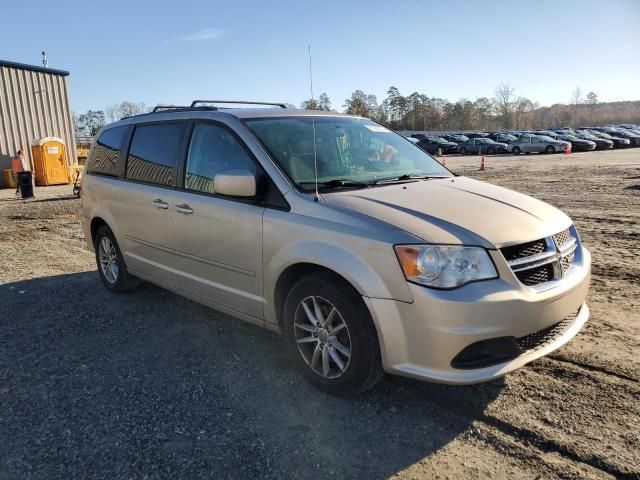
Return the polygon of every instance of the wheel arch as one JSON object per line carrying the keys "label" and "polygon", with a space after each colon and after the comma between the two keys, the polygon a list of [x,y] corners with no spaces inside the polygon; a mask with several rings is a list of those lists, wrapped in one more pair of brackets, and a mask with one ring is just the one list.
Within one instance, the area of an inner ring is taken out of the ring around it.
{"label": "wheel arch", "polygon": [[[336,245],[330,245],[319,242],[299,242],[288,247],[277,253],[265,267],[265,276],[264,289],[266,302],[265,307],[265,321],[280,326],[284,299],[291,286],[302,277],[310,273],[325,271],[334,274],[353,288],[359,296],[402,300],[412,302],[413,298],[405,282],[400,282],[394,277],[385,279],[364,260],[352,252]],[[405,287],[389,288],[388,281],[393,285],[400,285]],[[385,272],[385,277],[393,274]]]}

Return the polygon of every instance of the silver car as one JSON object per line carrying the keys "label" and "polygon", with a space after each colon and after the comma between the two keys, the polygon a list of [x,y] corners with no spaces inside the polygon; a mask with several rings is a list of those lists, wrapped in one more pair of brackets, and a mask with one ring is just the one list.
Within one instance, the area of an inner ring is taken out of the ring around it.
{"label": "silver car", "polygon": [[514,154],[527,153],[552,153],[565,152],[567,147],[571,145],[570,142],[559,140],[543,135],[524,135],[519,138],[508,145],[507,149]]}
{"label": "silver car", "polygon": [[125,119],[102,128],[91,150],[82,185],[83,227],[89,249],[95,251],[99,277],[106,288],[116,294],[134,289],[141,281],[148,281],[243,320],[282,333],[295,365],[316,386],[337,395],[354,395],[375,385],[385,372],[426,380],[457,384],[481,382],[500,377],[564,345],[582,328],[590,313],[585,301],[589,287],[591,258],[570,218],[550,205],[519,193],[453,174],[405,138],[370,120],[336,114],[276,108],[218,109],[210,103],[194,103],[189,107],[176,107]]}

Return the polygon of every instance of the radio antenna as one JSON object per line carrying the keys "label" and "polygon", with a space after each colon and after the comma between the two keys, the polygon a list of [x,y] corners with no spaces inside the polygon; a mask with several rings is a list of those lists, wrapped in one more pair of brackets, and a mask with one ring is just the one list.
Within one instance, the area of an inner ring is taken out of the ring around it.
{"label": "radio antenna", "polygon": [[309,68],[310,88],[312,111],[311,113],[312,117],[313,145],[314,177],[315,175],[315,194],[314,201],[319,201],[318,180],[317,156],[316,139],[315,114],[313,110],[316,107],[315,102],[313,88],[312,63],[311,49],[311,45],[308,45]]}

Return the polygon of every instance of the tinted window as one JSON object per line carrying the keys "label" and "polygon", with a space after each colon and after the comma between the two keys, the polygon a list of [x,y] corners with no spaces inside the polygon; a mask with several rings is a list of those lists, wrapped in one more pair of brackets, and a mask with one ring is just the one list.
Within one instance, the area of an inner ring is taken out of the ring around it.
{"label": "tinted window", "polygon": [[89,173],[94,173],[114,176],[118,174],[118,170],[117,165],[120,151],[128,126],[120,126],[104,131],[96,141],[91,154],[91,158],[89,168]]}
{"label": "tinted window", "polygon": [[127,160],[127,179],[169,186],[175,185],[175,169],[184,127],[180,122],[170,124],[159,124],[140,126],[135,128]]}
{"label": "tinted window", "polygon": [[214,178],[217,173],[224,170],[237,169],[247,170],[255,174],[256,170],[253,160],[235,137],[227,130],[219,126],[211,124],[196,124],[193,133],[190,144],[185,175],[185,189],[210,193],[214,193]]}

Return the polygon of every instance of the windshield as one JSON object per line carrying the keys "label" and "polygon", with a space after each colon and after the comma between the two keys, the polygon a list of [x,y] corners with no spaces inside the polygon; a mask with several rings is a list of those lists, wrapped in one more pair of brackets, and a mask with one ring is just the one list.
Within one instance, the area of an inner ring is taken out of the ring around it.
{"label": "windshield", "polygon": [[469,137],[468,137],[464,135],[455,135],[454,138],[460,142],[465,142],[469,140]]}
{"label": "windshield", "polygon": [[610,139],[613,138],[613,137],[604,132],[596,131],[594,131],[593,134],[606,139]]}
{"label": "windshield", "polygon": [[314,164],[314,132],[311,120],[315,120],[316,159],[319,185],[334,180],[371,183],[379,180],[405,176],[451,177],[451,173],[432,157],[403,137],[380,125],[366,119],[344,117],[320,117],[302,116],[253,119],[245,120],[246,125],[256,136],[278,164],[301,189],[313,190],[315,181]]}
{"label": "windshield", "polygon": [[428,140],[439,143],[448,143],[447,140],[441,137],[428,137]]}

